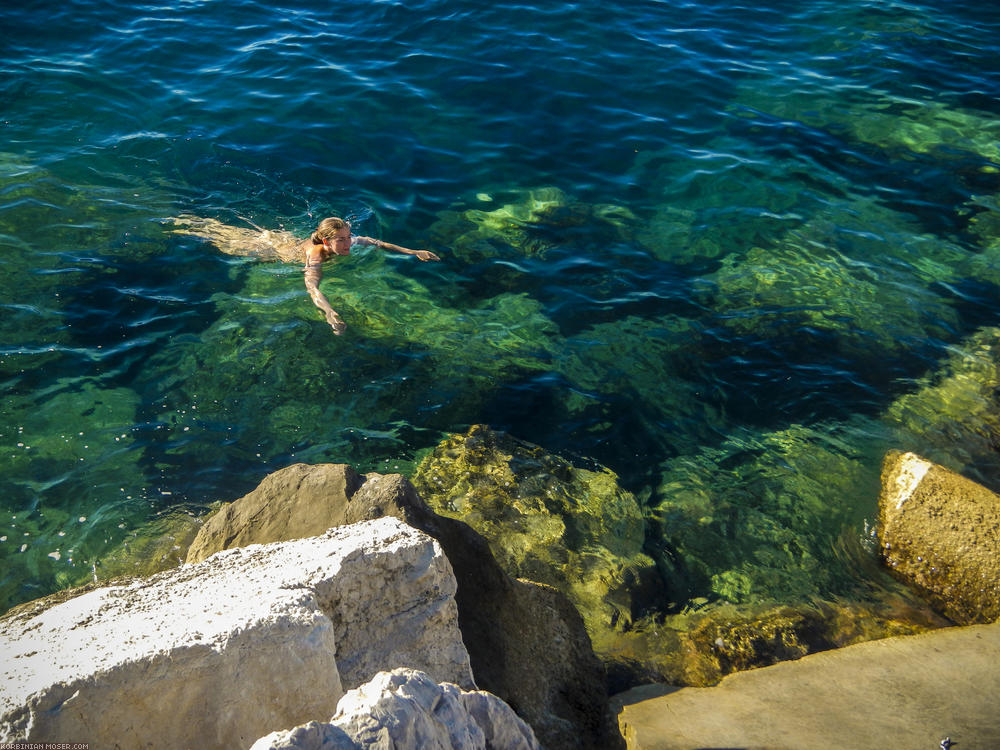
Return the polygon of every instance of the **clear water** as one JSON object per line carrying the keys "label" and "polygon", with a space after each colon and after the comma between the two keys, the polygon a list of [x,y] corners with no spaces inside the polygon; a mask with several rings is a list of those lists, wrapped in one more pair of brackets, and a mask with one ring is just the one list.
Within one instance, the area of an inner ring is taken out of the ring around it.
{"label": "clear water", "polygon": [[[500,2],[181,2],[25,2],[0,10],[0,384],[0,607],[88,579],[104,557],[155,518],[239,496],[289,461],[344,461],[364,470],[405,472],[446,433],[484,422],[557,453],[610,466],[649,510],[651,550],[681,550],[702,567],[675,587],[687,596],[743,600],[841,595],[874,576],[866,537],[875,513],[880,460],[886,448],[911,448],[995,486],[993,448],[983,428],[959,428],[925,404],[919,424],[893,416],[901,400],[961,369],[971,335],[998,322],[1000,271],[1000,7],[955,1],[817,0],[739,4],[713,2],[551,3],[534,6]],[[163,219],[182,212],[307,234],[326,214],[354,215],[359,232],[440,254],[439,265],[368,250],[326,269],[323,288],[350,328],[335,338],[305,294],[299,268],[226,257],[204,241],[172,234]]]}

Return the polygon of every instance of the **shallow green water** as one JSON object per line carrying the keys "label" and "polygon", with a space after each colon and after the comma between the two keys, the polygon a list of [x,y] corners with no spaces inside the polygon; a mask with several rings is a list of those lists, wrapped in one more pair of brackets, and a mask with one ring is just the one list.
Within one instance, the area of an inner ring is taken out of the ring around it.
{"label": "shallow green water", "polygon": [[[80,2],[53,8],[41,3],[1,12],[4,149],[0,157],[0,383],[0,550],[3,606],[93,577],[102,559],[157,518],[240,496],[269,472],[296,460],[348,462],[363,470],[407,472],[447,434],[482,422],[582,463],[605,464],[640,499],[649,521],[647,551],[657,558],[674,606],[701,599],[741,602],[855,595],[876,586],[870,540],[881,457],[888,448],[913,449],[996,488],[994,335],[983,330],[997,321],[1000,166],[996,11],[959,3],[774,3],[753,8],[643,2],[611,12],[598,5],[392,4],[269,7],[255,3],[116,6]],[[306,234],[327,214],[355,215],[357,231],[440,254],[439,265],[367,251],[327,267],[322,287],[350,327],[335,338],[305,294],[300,269],[224,256],[206,242],[171,234],[164,218],[185,212]]]}

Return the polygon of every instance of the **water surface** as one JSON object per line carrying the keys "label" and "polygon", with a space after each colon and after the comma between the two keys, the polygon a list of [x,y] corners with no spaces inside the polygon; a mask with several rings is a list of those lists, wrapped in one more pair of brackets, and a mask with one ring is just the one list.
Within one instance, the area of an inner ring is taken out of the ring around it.
{"label": "water surface", "polygon": [[[364,471],[407,471],[446,434],[482,422],[579,461],[606,464],[641,501],[650,517],[649,550],[700,562],[685,596],[736,602],[848,595],[871,584],[870,532],[885,449],[912,449],[996,487],[996,460],[986,428],[955,425],[976,409],[951,407],[942,393],[920,400],[934,384],[990,381],[991,338],[972,339],[997,322],[1000,244],[1000,10],[965,2],[667,2],[518,4],[473,2],[265,3],[192,0],[176,3],[30,2],[0,11],[0,286],[0,551],[4,607],[92,577],[104,556],[154,519],[239,496],[292,460],[347,462]],[[326,269],[323,288],[350,328],[335,338],[305,294],[300,269],[224,256],[204,240],[172,234],[166,218],[183,213],[307,234],[324,215],[352,215],[358,232],[439,253],[439,265],[367,250]],[[972,386],[981,407],[992,397]]]}

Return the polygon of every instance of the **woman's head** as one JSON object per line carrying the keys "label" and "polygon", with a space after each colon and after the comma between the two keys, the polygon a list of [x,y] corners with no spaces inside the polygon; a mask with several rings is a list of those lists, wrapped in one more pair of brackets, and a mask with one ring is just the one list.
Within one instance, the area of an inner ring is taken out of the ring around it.
{"label": "woman's head", "polygon": [[327,217],[320,222],[316,230],[312,233],[311,240],[314,245],[322,245],[337,255],[345,255],[349,254],[351,243],[351,231],[349,223],[338,217]]}
{"label": "woman's head", "polygon": [[344,220],[338,217],[327,217],[321,221],[312,235],[312,240],[314,244],[322,244],[324,239],[329,240],[334,238],[338,232],[344,229],[350,230],[350,224]]}

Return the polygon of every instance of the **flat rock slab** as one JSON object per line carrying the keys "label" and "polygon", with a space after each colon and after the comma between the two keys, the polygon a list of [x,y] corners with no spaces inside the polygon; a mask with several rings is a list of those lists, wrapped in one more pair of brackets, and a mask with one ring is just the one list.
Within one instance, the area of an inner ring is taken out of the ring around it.
{"label": "flat rock slab", "polygon": [[195,565],[186,565],[147,579],[96,589],[38,612],[17,613],[0,621],[0,741],[87,742],[93,747],[182,747],[245,748],[265,733],[332,714],[343,691],[364,683],[381,670],[407,665],[422,669],[438,680],[472,686],[471,670],[458,627],[454,573],[436,541],[391,517],[336,529],[314,538],[227,550]]}
{"label": "flat rock slab", "polygon": [[637,750],[685,750],[697,748],[727,748],[783,750],[864,748],[902,750],[936,750],[947,736],[955,743],[955,750],[985,750],[1000,747],[1000,623],[939,630],[923,634],[869,642],[730,676],[713,688],[672,688],[648,685],[621,694],[613,700],[620,707],[619,722],[629,748]]}

